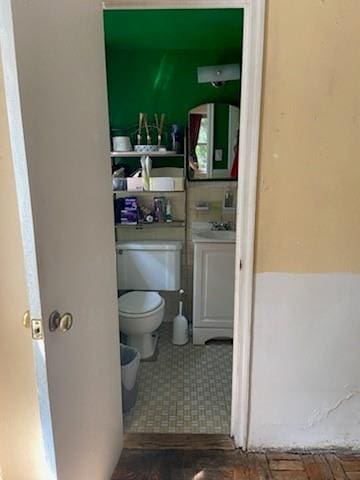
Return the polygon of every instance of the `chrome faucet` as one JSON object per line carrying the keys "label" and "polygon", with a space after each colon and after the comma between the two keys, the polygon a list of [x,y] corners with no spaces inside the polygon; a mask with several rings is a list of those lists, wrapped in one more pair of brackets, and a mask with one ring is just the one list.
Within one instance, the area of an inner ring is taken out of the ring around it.
{"label": "chrome faucet", "polygon": [[233,222],[222,222],[210,221],[209,223],[212,225],[211,230],[214,231],[230,231],[234,230],[233,226]]}

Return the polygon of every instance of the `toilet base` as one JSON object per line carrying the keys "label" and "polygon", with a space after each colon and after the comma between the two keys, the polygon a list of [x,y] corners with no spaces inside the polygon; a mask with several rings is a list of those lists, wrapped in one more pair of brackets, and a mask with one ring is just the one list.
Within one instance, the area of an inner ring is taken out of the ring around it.
{"label": "toilet base", "polygon": [[153,356],[157,345],[158,339],[159,338],[158,333],[152,332],[153,333],[148,333],[141,335],[127,335],[127,339],[126,344],[136,349],[140,353],[141,359],[145,359],[149,358]]}

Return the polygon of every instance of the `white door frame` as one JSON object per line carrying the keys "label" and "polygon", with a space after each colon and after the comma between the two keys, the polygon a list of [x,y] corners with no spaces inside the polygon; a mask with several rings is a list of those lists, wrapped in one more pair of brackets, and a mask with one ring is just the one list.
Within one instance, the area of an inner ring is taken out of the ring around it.
{"label": "white door frame", "polygon": [[244,25],[240,122],[238,200],[237,217],[234,325],[231,430],[236,446],[247,450],[248,442],[252,331],[253,299],[254,249],[258,156],[262,79],[262,69],[265,11],[265,0],[104,0],[103,5],[104,9],[186,9],[209,8],[244,8]]}

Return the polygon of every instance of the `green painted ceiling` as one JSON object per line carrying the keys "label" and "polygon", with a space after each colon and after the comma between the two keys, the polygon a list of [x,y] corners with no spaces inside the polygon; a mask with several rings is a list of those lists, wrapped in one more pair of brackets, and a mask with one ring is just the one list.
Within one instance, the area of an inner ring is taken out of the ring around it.
{"label": "green painted ceiling", "polygon": [[188,10],[110,10],[104,11],[105,40],[107,47],[126,50],[142,50],[146,49],[157,50],[211,50],[215,51],[238,50],[241,44],[243,28],[243,9],[198,9]]}

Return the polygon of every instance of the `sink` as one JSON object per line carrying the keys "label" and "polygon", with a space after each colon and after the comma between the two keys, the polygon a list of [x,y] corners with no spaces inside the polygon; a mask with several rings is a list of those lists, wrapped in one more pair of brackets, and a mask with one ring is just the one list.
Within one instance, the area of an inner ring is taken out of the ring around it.
{"label": "sink", "polygon": [[200,231],[194,232],[193,237],[193,242],[218,242],[235,243],[236,237],[235,231],[227,231],[229,230],[222,231],[204,230]]}

